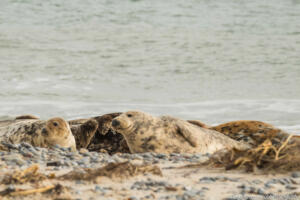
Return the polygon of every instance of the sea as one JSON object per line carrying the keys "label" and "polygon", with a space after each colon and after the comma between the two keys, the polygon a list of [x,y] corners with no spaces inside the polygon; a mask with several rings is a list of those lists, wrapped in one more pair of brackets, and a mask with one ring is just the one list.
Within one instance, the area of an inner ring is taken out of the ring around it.
{"label": "sea", "polygon": [[32,114],[45,119],[56,116],[60,116],[69,119],[85,118],[113,112],[121,112],[131,110],[140,110],[156,115],[169,115],[185,119],[196,119],[212,125],[237,120],[258,120],[270,123],[292,133],[300,134],[300,0],[112,0],[0,0],[0,120],[11,119],[18,115]]}

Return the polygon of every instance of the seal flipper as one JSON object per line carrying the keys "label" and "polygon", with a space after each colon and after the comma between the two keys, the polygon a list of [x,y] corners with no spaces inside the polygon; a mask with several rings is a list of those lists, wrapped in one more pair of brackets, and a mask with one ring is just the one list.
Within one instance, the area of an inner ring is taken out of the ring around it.
{"label": "seal flipper", "polygon": [[199,120],[188,120],[186,121],[194,125],[198,126],[202,128],[207,128],[208,129],[213,127],[204,123]]}
{"label": "seal flipper", "polygon": [[123,113],[120,112],[116,113],[111,113],[96,117],[93,118],[98,122],[98,133],[102,134],[100,135],[105,135],[109,133],[109,131],[113,131],[111,132],[115,133],[111,126],[112,120],[122,114]]}
{"label": "seal flipper", "polygon": [[33,115],[28,114],[30,115],[22,115],[18,116],[15,118],[16,120],[21,119],[38,119],[40,118]]}
{"label": "seal flipper", "polygon": [[194,136],[192,131],[188,128],[186,126],[183,122],[179,121],[177,121],[176,124],[176,133],[180,134],[191,146],[196,147],[198,146],[197,138],[195,137]]}
{"label": "seal flipper", "polygon": [[80,125],[71,125],[71,131],[75,138],[76,144],[77,149],[83,148],[87,148],[95,134],[97,130],[98,126],[97,120],[91,119],[89,120],[88,120],[84,123]]}

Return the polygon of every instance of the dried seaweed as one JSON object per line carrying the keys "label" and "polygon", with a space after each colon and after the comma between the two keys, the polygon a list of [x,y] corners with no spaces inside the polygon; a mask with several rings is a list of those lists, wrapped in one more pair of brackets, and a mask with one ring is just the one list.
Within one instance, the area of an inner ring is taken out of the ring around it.
{"label": "dried seaweed", "polygon": [[42,193],[46,194],[51,195],[52,199],[71,199],[67,187],[65,187],[60,184],[55,184],[57,185],[50,185],[38,188],[30,189],[22,189],[7,187],[5,190],[1,191],[0,192],[0,196],[22,196],[35,194]]}
{"label": "dried seaweed", "polygon": [[34,189],[24,190],[19,190],[9,193],[9,195],[14,196],[24,195],[28,195],[33,194],[46,192],[56,187],[53,185],[48,185],[50,186],[46,186],[41,188]]}
{"label": "dried seaweed", "polygon": [[19,171],[15,171],[9,174],[6,174],[2,180],[1,183],[4,184],[21,184],[29,182],[31,183],[38,182],[44,180],[48,178],[49,177],[45,175],[38,172],[39,168],[39,166],[37,165],[33,165],[24,170]]}
{"label": "dried seaweed", "polygon": [[110,163],[105,166],[101,168],[95,169],[85,169],[85,172],[72,171],[66,174],[59,177],[58,178],[58,179],[69,180],[77,180],[77,179],[90,181],[88,180],[94,180],[98,177],[101,176],[105,176],[111,178],[125,178],[135,176],[142,174],[153,173],[151,174],[162,176],[162,173],[159,167],[151,165],[136,165],[131,163],[127,161],[128,162],[116,163]]}

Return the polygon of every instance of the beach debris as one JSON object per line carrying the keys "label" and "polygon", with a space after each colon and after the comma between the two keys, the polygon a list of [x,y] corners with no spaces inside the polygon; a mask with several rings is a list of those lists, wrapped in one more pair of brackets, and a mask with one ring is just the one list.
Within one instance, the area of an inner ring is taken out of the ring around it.
{"label": "beach debris", "polygon": [[31,195],[35,194],[42,193],[50,195],[54,198],[52,199],[71,199],[71,196],[69,192],[68,191],[67,187],[63,186],[60,184],[56,184],[54,185],[50,185],[38,188],[30,189],[20,189],[9,186],[5,190],[1,191],[0,192],[0,196],[20,196]]}
{"label": "beach debris", "polygon": [[31,183],[38,182],[54,176],[52,174],[48,176],[45,175],[38,172],[39,168],[39,166],[37,165],[33,165],[24,170],[19,171],[15,171],[9,174],[6,174],[3,179],[2,178],[1,184],[21,184],[29,182]]}
{"label": "beach debris", "polygon": [[7,195],[14,196],[24,195],[28,195],[33,194],[46,192],[56,187],[54,185],[50,185],[48,186],[47,186],[35,189],[21,190],[23,189],[17,189],[14,191],[9,192],[11,193],[7,193]]}
{"label": "beach debris", "polygon": [[90,180],[95,180],[97,177],[101,176],[105,176],[111,178],[125,178],[135,176],[142,174],[150,173],[156,175],[162,176],[162,174],[161,170],[158,166],[148,165],[136,165],[126,161],[127,162],[115,163],[110,163],[103,167],[96,169],[84,169],[85,172],[79,171],[74,170],[66,174],[59,177],[57,178],[59,179],[68,180],[72,180],[77,179],[89,181]]}

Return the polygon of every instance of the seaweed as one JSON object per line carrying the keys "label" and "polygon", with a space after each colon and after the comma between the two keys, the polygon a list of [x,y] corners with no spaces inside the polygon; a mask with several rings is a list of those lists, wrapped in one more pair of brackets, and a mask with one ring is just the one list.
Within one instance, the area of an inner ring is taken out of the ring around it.
{"label": "seaweed", "polygon": [[8,187],[2,191],[0,191],[0,197],[3,196],[16,196],[35,195],[41,193],[42,193],[49,196],[52,199],[71,199],[71,197],[68,191],[68,188],[60,184],[56,184],[54,185],[50,185],[37,188],[29,189],[24,189],[14,188]]}
{"label": "seaweed", "polygon": [[5,175],[1,182],[3,184],[22,184],[28,182],[33,183],[38,182],[54,176],[52,174],[48,176],[45,175],[38,172],[39,168],[39,166],[37,165],[33,165],[24,170],[19,170]]}
{"label": "seaweed", "polygon": [[66,174],[59,177],[58,178],[58,179],[67,180],[84,180],[88,181],[97,179],[97,177],[101,176],[105,176],[111,178],[126,178],[139,175],[141,174],[152,173],[152,174],[162,176],[162,173],[159,167],[150,165],[136,165],[131,163],[127,161],[128,162],[114,163],[110,163],[103,167],[96,169],[83,169],[86,171],[84,172],[74,170]]}

